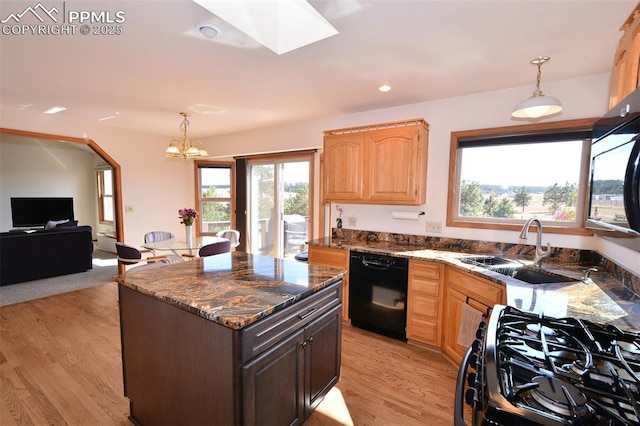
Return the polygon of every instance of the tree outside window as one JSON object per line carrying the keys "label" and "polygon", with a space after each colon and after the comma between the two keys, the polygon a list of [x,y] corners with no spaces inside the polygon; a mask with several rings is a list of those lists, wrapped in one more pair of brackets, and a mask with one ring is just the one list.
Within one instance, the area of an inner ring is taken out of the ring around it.
{"label": "tree outside window", "polygon": [[537,125],[513,126],[506,128],[452,133],[452,155],[450,169],[450,193],[458,196],[449,202],[446,225],[472,227],[481,222],[483,228],[509,229],[531,217],[539,218],[557,229],[582,228],[588,182],[588,153],[593,120],[575,120]]}
{"label": "tree outside window", "polygon": [[200,214],[198,218],[200,227],[200,233],[203,235],[214,235],[218,232],[223,230],[232,229],[233,225],[232,210],[232,166],[228,164],[220,164],[204,162],[198,162],[198,188],[199,198],[197,202]]}

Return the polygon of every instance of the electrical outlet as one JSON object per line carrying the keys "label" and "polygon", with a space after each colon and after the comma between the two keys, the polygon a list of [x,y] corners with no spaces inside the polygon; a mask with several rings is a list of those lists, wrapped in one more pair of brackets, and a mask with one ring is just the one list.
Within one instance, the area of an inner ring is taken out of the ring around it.
{"label": "electrical outlet", "polygon": [[350,216],[347,219],[347,225],[350,227],[355,227],[356,225],[356,217]]}
{"label": "electrical outlet", "polygon": [[426,222],[425,228],[426,232],[439,233],[443,232],[442,231],[442,223],[440,222]]}
{"label": "electrical outlet", "polygon": [[128,205],[126,206],[125,207],[125,213],[133,213],[133,206]]}

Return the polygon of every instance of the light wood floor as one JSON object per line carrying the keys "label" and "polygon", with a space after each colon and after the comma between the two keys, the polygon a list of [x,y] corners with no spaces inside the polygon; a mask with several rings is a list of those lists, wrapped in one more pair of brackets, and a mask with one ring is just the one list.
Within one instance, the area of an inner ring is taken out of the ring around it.
{"label": "light wood floor", "polygon": [[[123,395],[117,292],[116,284],[112,283],[74,292],[0,308],[0,422],[3,426],[16,425],[132,425],[128,418],[128,402]],[[452,418],[456,368],[439,354],[346,326],[343,330],[342,378],[305,425],[453,425]]]}

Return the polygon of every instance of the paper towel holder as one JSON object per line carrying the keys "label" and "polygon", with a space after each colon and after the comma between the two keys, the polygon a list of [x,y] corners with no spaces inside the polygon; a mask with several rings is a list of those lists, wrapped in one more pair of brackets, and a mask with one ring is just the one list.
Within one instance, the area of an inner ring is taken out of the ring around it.
{"label": "paper towel holder", "polygon": [[393,211],[392,211],[391,215],[393,219],[405,220],[414,220],[418,221],[419,217],[425,215],[424,211],[415,212],[411,211],[407,211],[395,210]]}

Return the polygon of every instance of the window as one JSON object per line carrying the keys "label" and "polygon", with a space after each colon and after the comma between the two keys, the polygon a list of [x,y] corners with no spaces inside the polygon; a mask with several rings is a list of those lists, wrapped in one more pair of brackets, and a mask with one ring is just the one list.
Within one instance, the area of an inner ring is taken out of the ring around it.
{"label": "window", "polygon": [[534,216],[541,219],[549,232],[584,234],[585,207],[588,176],[590,142],[593,120],[587,119],[452,133],[447,221],[447,226],[513,230],[518,229],[526,219]]}
{"label": "window", "polygon": [[196,164],[196,181],[198,198],[196,201],[197,206],[196,209],[199,213],[198,222],[196,227],[199,231],[199,235],[214,235],[221,230],[234,229],[233,212],[233,168],[232,164],[226,163],[218,163],[203,161],[198,161]]}
{"label": "window", "polygon": [[96,170],[99,217],[99,222],[103,224],[113,224],[114,220],[114,197],[113,188],[112,169]]}

